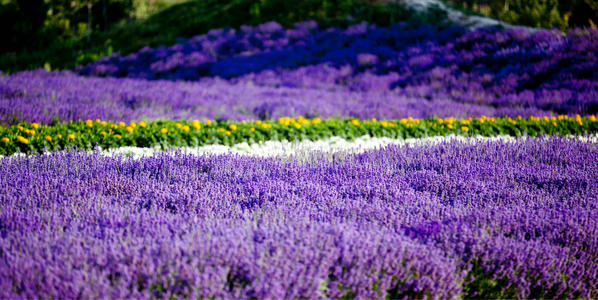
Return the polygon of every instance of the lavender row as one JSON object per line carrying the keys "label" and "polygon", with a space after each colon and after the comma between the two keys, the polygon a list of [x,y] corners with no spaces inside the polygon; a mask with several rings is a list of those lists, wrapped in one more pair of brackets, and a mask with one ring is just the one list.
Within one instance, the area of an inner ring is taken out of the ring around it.
{"label": "lavender row", "polygon": [[[383,119],[449,117],[462,118],[488,116],[548,116],[557,115],[553,111],[539,109],[533,106],[510,103],[499,106],[461,102],[441,97],[429,99],[403,95],[378,89],[358,90],[326,87],[322,76],[340,74],[333,69],[321,69],[317,75],[308,70],[300,69],[294,72],[292,77],[286,77],[306,86],[288,87],[255,83],[269,79],[263,73],[259,80],[250,78],[237,82],[215,79],[206,79],[196,82],[151,81],[140,79],[83,77],[67,71],[59,72],[36,71],[19,73],[9,76],[0,76],[0,124],[14,124],[25,121],[46,124],[99,118],[103,120],[125,122],[160,119],[263,120],[287,117],[327,118],[331,117],[368,119],[372,118]],[[320,82],[321,86],[310,86],[310,76]],[[371,74],[363,76],[377,80],[384,80]],[[580,109],[573,109],[567,112],[571,113]]]}
{"label": "lavender row", "polygon": [[259,159],[229,155],[213,156],[160,155],[139,159],[111,158],[91,153],[66,153],[8,158],[0,166],[0,292],[3,298],[147,298],[151,297],[286,298],[354,297],[359,298],[407,297],[546,298],[594,298],[598,296],[598,181],[598,144],[555,138],[472,144],[453,141],[425,147],[394,146],[358,155],[335,155],[333,159],[316,158],[300,160]]}
{"label": "lavender row", "polygon": [[[428,99],[450,99],[459,102],[475,103],[501,107],[508,105],[520,106],[566,113],[588,114],[598,112],[598,30],[575,29],[566,34],[549,30],[527,31],[523,29],[504,30],[493,28],[485,28],[474,31],[459,27],[440,29],[425,25],[418,26],[398,24],[388,29],[364,23],[346,28],[319,28],[315,22],[298,23],[295,28],[285,29],[273,21],[256,27],[243,26],[238,30],[229,28],[214,30],[170,47],[146,48],[137,53],[122,57],[117,55],[100,60],[79,69],[80,74],[152,79],[197,80],[207,77],[237,78],[249,75],[249,80],[263,84],[273,83],[286,87],[302,87],[305,83],[305,75],[315,74],[318,80],[324,79],[324,85],[345,90],[393,90],[400,95]],[[296,68],[312,66],[296,75]]]}

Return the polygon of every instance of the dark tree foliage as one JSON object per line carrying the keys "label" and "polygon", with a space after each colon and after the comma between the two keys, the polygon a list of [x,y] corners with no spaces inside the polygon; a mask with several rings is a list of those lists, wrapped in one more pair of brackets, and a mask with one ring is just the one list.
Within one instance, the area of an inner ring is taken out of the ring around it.
{"label": "dark tree foliage", "polygon": [[598,1],[594,0],[446,0],[446,2],[458,8],[500,19],[509,23],[538,27],[557,28],[563,30],[574,27],[595,27],[598,22]]}

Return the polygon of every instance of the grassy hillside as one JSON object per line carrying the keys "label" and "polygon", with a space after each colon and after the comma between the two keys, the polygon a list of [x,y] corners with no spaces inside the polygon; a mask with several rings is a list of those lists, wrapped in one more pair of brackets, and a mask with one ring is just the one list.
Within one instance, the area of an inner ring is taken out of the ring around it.
{"label": "grassy hillside", "polygon": [[442,23],[443,15],[441,11],[432,11],[425,15],[419,14],[392,3],[381,0],[308,0],[293,1],[277,0],[254,1],[250,0],[197,0],[174,5],[144,20],[132,22],[104,32],[94,32],[89,39],[77,39],[66,41],[55,41],[43,49],[35,49],[18,53],[5,53],[0,56],[0,70],[6,73],[42,67],[49,69],[71,69],[77,65],[87,63],[118,51],[124,54],[134,52],[145,46],[172,45],[180,37],[190,37],[207,32],[211,29],[225,27],[238,27],[243,24],[254,25],[273,20],[283,25],[288,26],[300,21],[312,19],[323,25],[345,25],[363,21],[367,21],[381,25],[387,25],[402,21],[428,22],[437,24]]}

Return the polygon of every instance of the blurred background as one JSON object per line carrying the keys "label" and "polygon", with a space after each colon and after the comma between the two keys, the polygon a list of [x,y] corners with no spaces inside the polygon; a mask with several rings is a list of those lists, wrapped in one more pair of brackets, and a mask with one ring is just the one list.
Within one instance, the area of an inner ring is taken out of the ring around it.
{"label": "blurred background", "polygon": [[[383,0],[205,0],[198,1],[179,0],[0,0],[0,70],[5,73],[42,67],[48,69],[70,69],[116,52],[123,54],[134,52],[145,46],[171,45],[177,42],[177,38],[185,38],[204,33],[213,28],[236,27],[244,24],[255,25],[269,21],[275,21],[285,26],[310,19],[324,26],[331,25],[343,26],[362,21],[366,21],[385,26],[401,21],[427,23],[443,26],[443,11],[431,9],[424,13],[414,12],[399,1]],[[573,27],[595,27],[598,22],[598,0],[442,0],[444,4],[467,13],[499,19],[508,23],[535,27],[556,28],[563,31]]]}

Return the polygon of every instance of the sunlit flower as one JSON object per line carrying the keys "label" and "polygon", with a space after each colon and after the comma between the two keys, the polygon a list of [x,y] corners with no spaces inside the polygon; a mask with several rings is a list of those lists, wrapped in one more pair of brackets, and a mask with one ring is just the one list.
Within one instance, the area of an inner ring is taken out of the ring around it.
{"label": "sunlit flower", "polygon": [[107,124],[107,122],[103,121],[101,123],[102,126],[106,126]]}
{"label": "sunlit flower", "polygon": [[127,133],[132,133],[134,130],[134,128],[130,126],[127,126],[125,129],[125,131],[129,132]]}
{"label": "sunlit flower", "polygon": [[136,128],[137,126],[138,125],[134,122],[132,122],[132,124],[131,122],[129,126],[133,128]]}
{"label": "sunlit flower", "polygon": [[468,132],[469,130],[470,129],[466,126],[462,126],[461,129],[463,132]]}
{"label": "sunlit flower", "polygon": [[100,123],[102,121],[99,119],[94,120],[98,123]]}
{"label": "sunlit flower", "polygon": [[360,126],[360,122],[357,120],[352,120],[351,123],[352,124],[355,126]]}
{"label": "sunlit flower", "polygon": [[6,137],[3,137],[1,140],[6,143],[9,143],[10,141],[10,139]]}
{"label": "sunlit flower", "polygon": [[302,127],[301,126],[299,123],[294,123],[293,126],[298,129]]}
{"label": "sunlit flower", "polygon": [[315,125],[320,123],[322,122],[320,118],[316,118],[312,119],[311,123],[312,121],[312,125],[313,124]]}
{"label": "sunlit flower", "polygon": [[57,139],[61,139],[62,137],[62,135],[61,134],[57,134],[56,137]]}
{"label": "sunlit flower", "polygon": [[52,137],[50,136],[46,136],[45,139],[50,142],[52,141]]}
{"label": "sunlit flower", "polygon": [[115,134],[114,137],[118,139],[121,139],[121,135],[117,134]]}
{"label": "sunlit flower", "polygon": [[223,128],[218,128],[218,131],[223,132],[226,130]]}
{"label": "sunlit flower", "polygon": [[259,125],[260,124],[262,124],[262,121],[258,120],[259,121],[254,122]]}
{"label": "sunlit flower", "polygon": [[146,123],[142,121],[141,122],[140,121],[138,125],[143,128],[146,127]]}
{"label": "sunlit flower", "polygon": [[371,121],[372,122],[377,122],[377,119],[376,118],[372,118]]}
{"label": "sunlit flower", "polygon": [[161,133],[165,134],[169,131],[165,128],[162,128],[160,131]]}
{"label": "sunlit flower", "polygon": [[252,132],[256,131],[255,130],[255,128],[251,127],[250,130]]}
{"label": "sunlit flower", "polygon": [[592,122],[596,122],[596,117],[593,115],[592,114],[589,118],[590,121]]}
{"label": "sunlit flower", "polygon": [[28,144],[29,142],[29,140],[21,136],[17,136],[17,140],[22,143],[24,144]]}
{"label": "sunlit flower", "polygon": [[231,124],[230,126],[229,124],[229,129],[233,131],[235,131],[237,129],[237,125],[233,124]]}
{"label": "sunlit flower", "polygon": [[183,125],[181,129],[186,132],[188,132],[190,129],[191,128],[187,125]]}
{"label": "sunlit flower", "polygon": [[39,129],[39,124],[37,123],[32,123],[31,125],[32,127],[37,129],[38,127]]}
{"label": "sunlit flower", "polygon": [[226,131],[225,134],[227,135],[231,135],[231,132],[230,131]]}
{"label": "sunlit flower", "polygon": [[67,136],[67,140],[68,139],[74,140],[75,139],[75,135],[73,134],[68,134]]}
{"label": "sunlit flower", "polygon": [[208,125],[209,125],[213,122],[211,120],[207,120],[206,123]]}
{"label": "sunlit flower", "polygon": [[125,127],[126,124],[123,122],[119,122],[118,125],[119,126],[121,127]]}
{"label": "sunlit flower", "polygon": [[87,126],[89,127],[93,127],[93,121],[91,120],[87,120],[86,123]]}
{"label": "sunlit flower", "polygon": [[18,127],[17,125],[17,129],[22,131],[23,130],[25,129],[23,127],[19,125]]}
{"label": "sunlit flower", "polygon": [[192,127],[195,129],[199,130],[201,128],[201,124],[198,120],[194,120],[192,123]]}
{"label": "sunlit flower", "polygon": [[101,132],[102,135],[106,135],[107,133],[104,131]]}
{"label": "sunlit flower", "polygon": [[182,126],[180,123],[175,123],[175,126],[180,129]]}

